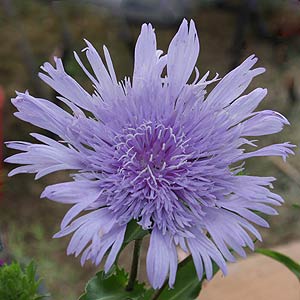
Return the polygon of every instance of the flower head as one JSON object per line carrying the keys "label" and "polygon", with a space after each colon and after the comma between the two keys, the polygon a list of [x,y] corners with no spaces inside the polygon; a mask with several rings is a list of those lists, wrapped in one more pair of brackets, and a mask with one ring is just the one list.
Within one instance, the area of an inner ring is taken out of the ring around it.
{"label": "flower head", "polygon": [[[94,74],[89,73],[76,53],[75,58],[95,87],[95,92],[91,95],[66,73],[60,59],[55,58],[55,67],[46,62],[42,67],[41,79],[62,95],[58,99],[68,106],[72,113],[66,111],[47,100],[32,97],[29,93],[19,93],[12,102],[18,110],[15,114],[18,118],[50,131],[59,136],[60,142],[37,133],[31,135],[41,143],[7,142],[8,147],[22,152],[10,157],[5,161],[23,165],[13,170],[10,175],[21,173],[36,173],[36,179],[58,170],[77,170],[71,181],[48,186],[41,195],[57,202],[73,204],[61,223],[61,231],[54,236],[59,237],[74,233],[66,253],[81,255],[82,264],[89,259],[98,265],[105,254],[109,253],[105,266],[106,272],[110,269],[121,247],[128,222],[135,219],[142,228],[152,231],[147,257],[147,271],[150,282],[154,288],[160,288],[168,275],[170,287],[174,284],[178,261],[176,247],[180,247],[192,255],[199,278],[205,273],[209,280],[212,276],[212,260],[226,273],[226,261],[235,261],[231,249],[245,257],[244,247],[255,248],[250,233],[260,240],[261,236],[253,224],[267,227],[268,223],[255,212],[272,215],[277,213],[270,205],[280,205],[283,199],[269,190],[275,178],[239,175],[243,168],[242,162],[251,157],[276,155],[284,159],[292,152],[290,143],[274,144],[247,153],[243,146],[257,147],[248,136],[261,136],[278,132],[289,122],[281,114],[268,110],[253,112],[267,94],[266,89],[258,88],[248,94],[242,95],[254,77],[264,72],[263,68],[252,68],[257,60],[253,55],[222,79],[207,80],[209,72],[199,79],[199,73],[195,66],[199,51],[199,43],[194,23],[184,20],[172,41],[166,55],[157,49],[155,33],[151,25],[143,25],[136,46],[133,78],[118,82],[108,50],[104,47],[105,64],[89,41],[84,50]],[[217,81],[215,88],[206,96],[205,86]],[[194,70],[197,75],[192,83],[187,83]],[[82,211],[87,212],[75,220]],[[167,76],[161,76],[165,69]]]}

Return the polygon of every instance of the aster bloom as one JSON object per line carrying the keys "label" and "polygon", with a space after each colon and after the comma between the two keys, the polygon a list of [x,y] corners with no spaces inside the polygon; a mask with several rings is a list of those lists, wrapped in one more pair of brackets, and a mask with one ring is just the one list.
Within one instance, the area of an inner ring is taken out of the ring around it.
{"label": "aster bloom", "polygon": [[[267,94],[266,89],[258,88],[243,96],[253,77],[265,72],[264,68],[252,68],[258,59],[252,55],[222,79],[207,80],[209,72],[199,79],[199,73],[195,66],[199,52],[199,43],[194,23],[184,20],[171,42],[166,55],[157,49],[155,33],[151,25],[144,24],[136,44],[133,78],[118,82],[108,50],[103,48],[105,65],[94,47],[87,41],[84,51],[94,73],[89,72],[75,52],[75,58],[94,86],[93,94],[88,93],[71,77],[66,73],[61,60],[55,57],[55,67],[48,63],[43,64],[40,78],[61,95],[57,98],[69,107],[68,112],[45,99],[35,98],[28,93],[18,93],[11,103],[17,108],[16,117],[50,131],[60,137],[55,140],[40,134],[31,134],[39,143],[17,142],[8,142],[7,146],[22,152],[6,158],[6,162],[23,165],[12,170],[10,176],[20,173],[36,173],[36,179],[58,170],[73,170],[72,181],[47,186],[41,196],[59,202],[73,205],[62,221],[60,230],[54,237],[61,237],[73,233],[67,252],[76,256],[81,255],[81,264],[88,260],[98,265],[106,254],[105,272],[111,268],[122,245],[127,225],[134,218],[143,229],[151,231],[150,241],[147,257],[147,270],[149,281],[154,288],[160,288],[168,276],[170,286],[174,285],[178,263],[177,246],[192,255],[199,280],[205,274],[209,280],[213,275],[212,260],[226,273],[226,261],[235,261],[232,251],[245,258],[245,246],[254,249],[252,238],[262,239],[254,224],[267,228],[268,224],[257,212],[272,215],[276,215],[276,210],[270,206],[279,206],[283,201],[280,196],[270,191],[274,178],[242,175],[243,163],[248,158],[260,156],[280,156],[285,160],[294,145],[287,143],[275,144],[259,148],[249,137],[256,137],[279,132],[289,122],[280,114],[270,110],[253,112]],[[215,82],[215,88],[206,96],[205,88]],[[196,76],[188,82],[194,70]]]}

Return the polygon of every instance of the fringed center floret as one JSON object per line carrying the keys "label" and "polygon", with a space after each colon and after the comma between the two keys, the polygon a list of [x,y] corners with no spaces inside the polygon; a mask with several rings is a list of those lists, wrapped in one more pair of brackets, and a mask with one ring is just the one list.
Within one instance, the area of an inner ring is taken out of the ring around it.
{"label": "fringed center floret", "polygon": [[[117,137],[116,154],[119,166],[118,172],[123,174],[124,178],[130,178],[131,182],[136,185],[142,184],[155,191],[162,187],[167,186],[171,188],[176,188],[176,179],[185,173],[189,164],[189,158],[191,158],[191,153],[187,153],[188,141],[183,133],[161,124],[156,124],[152,122],[147,122],[136,128],[129,128],[125,130],[124,135]],[[144,195],[148,198],[152,196]]]}
{"label": "fringed center floret", "polygon": [[121,180],[116,189],[119,193],[125,192],[120,186],[126,186],[126,200],[122,197],[122,205],[116,203],[116,199],[121,198],[113,196],[111,199],[110,207],[120,212],[120,207],[124,207],[124,201],[129,201],[131,205],[126,205],[126,211],[122,211],[123,219],[126,215],[139,219],[142,226],[148,228],[154,224],[164,230],[174,228],[178,228],[177,220],[180,220],[180,227],[190,226],[190,220],[186,209],[179,199],[176,192],[184,187],[179,183],[187,173],[190,165],[193,154],[190,149],[188,139],[181,128],[176,128],[159,123],[148,121],[135,128],[128,128],[124,129],[123,134],[116,136],[114,167],[116,168]]}

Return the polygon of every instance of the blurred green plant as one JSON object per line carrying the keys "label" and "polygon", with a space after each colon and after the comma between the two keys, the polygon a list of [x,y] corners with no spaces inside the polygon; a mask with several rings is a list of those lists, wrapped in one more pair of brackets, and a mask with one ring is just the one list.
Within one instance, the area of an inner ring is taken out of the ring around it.
{"label": "blurred green plant", "polygon": [[298,209],[300,209],[300,204],[295,203],[291,205],[293,206],[291,207]]}
{"label": "blurred green plant", "polygon": [[40,283],[41,279],[36,280],[36,265],[32,262],[27,266],[23,270],[19,263],[15,262],[9,265],[5,265],[0,268],[0,299],[11,300],[36,300],[43,299],[49,295],[39,295],[38,290]]}
{"label": "blurred green plant", "polygon": [[[80,289],[76,291],[75,284],[81,285],[85,284],[80,282],[82,276],[79,272],[75,272],[72,264],[64,264],[64,272],[61,272],[61,265],[57,253],[64,253],[64,244],[57,240],[52,240],[50,248],[47,238],[45,238],[46,234],[46,228],[39,223],[34,222],[33,224],[29,224],[25,227],[19,227],[12,223],[9,223],[7,227],[7,243],[10,256],[15,260],[21,262],[21,265],[29,263],[28,257],[33,257],[39,268],[39,273],[47,282],[47,289],[51,291],[53,298],[58,299],[63,299],[67,293],[69,299],[74,299],[78,296]],[[28,243],[32,243],[33,247],[28,247]],[[61,283],[58,286],[57,282]]]}

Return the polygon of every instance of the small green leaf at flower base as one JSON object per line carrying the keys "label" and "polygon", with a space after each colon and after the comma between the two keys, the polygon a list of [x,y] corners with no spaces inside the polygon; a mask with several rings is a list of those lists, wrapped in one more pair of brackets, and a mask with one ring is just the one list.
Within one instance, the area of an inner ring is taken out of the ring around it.
{"label": "small green leaf at flower base", "polygon": [[300,265],[289,257],[285,255],[275,251],[267,249],[257,249],[256,252],[262,254],[271,258],[281,263],[287,267],[290,271],[294,273],[294,274],[300,282]]}
{"label": "small green leaf at flower base", "polygon": [[126,287],[128,282],[128,274],[123,270],[116,268],[115,272],[109,276],[105,275],[103,271],[98,272],[95,277],[91,279],[88,283],[84,294],[80,296],[79,300],[144,300],[146,291],[143,284],[136,283],[132,291],[126,291]]}
{"label": "small green leaf at flower base", "polygon": [[129,243],[134,240],[141,239],[149,233],[147,230],[143,230],[141,226],[137,224],[138,223],[134,220],[133,220],[129,222],[127,226],[125,235],[124,240],[124,246],[125,246]]}
{"label": "small green leaf at flower base", "polygon": [[[201,281],[199,281],[194,265],[191,255],[179,264],[175,284],[173,289],[171,289],[166,285],[161,294],[155,299],[160,300],[193,300],[197,298],[202,288],[203,281],[205,280],[204,275]],[[214,262],[213,265],[213,273],[216,274],[219,268]]]}
{"label": "small green leaf at flower base", "polygon": [[141,226],[138,224],[137,224],[136,220],[131,220],[127,225],[124,240],[121,248],[118,254],[116,261],[117,262],[120,255],[123,249],[131,242],[135,240],[141,239],[148,234],[149,234],[149,231],[147,230],[143,230]]}

